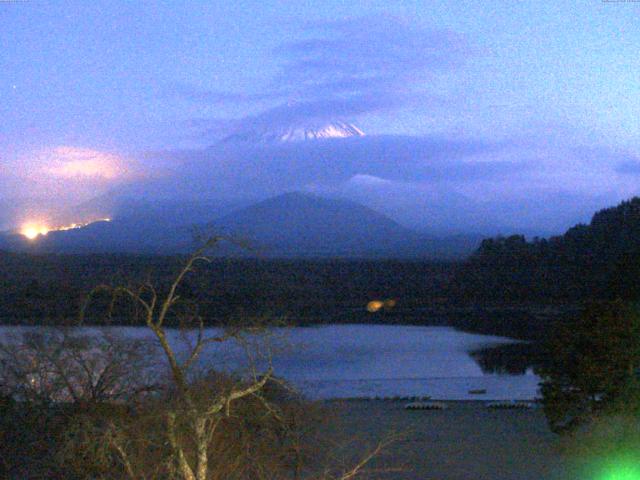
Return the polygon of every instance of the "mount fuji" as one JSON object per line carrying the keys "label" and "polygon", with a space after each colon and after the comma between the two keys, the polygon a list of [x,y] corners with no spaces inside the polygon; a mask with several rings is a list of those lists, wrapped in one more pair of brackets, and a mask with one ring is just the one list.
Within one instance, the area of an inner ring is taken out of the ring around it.
{"label": "mount fuji", "polygon": [[353,124],[342,121],[331,121],[331,122],[316,124],[293,124],[277,127],[257,127],[239,131],[224,138],[221,143],[233,143],[262,145],[303,142],[313,140],[321,140],[341,138],[360,137],[364,137],[365,133],[359,128]]}
{"label": "mount fuji", "polygon": [[[260,257],[281,258],[417,258],[440,259],[460,258],[472,252],[480,244],[480,238],[435,238],[403,227],[390,218],[355,202],[342,199],[333,199],[292,191],[245,207],[236,209],[209,222],[197,224],[158,221],[158,217],[145,218],[136,213],[116,217],[110,222],[97,222],[82,228],[66,231],[54,231],[31,242],[19,235],[0,235],[0,249],[46,253],[127,253],[160,254],[188,253],[194,249],[194,227],[204,234],[222,234],[251,247],[250,251],[227,244],[213,253],[222,256],[252,256],[257,253]],[[214,215],[213,208],[208,215]]]}

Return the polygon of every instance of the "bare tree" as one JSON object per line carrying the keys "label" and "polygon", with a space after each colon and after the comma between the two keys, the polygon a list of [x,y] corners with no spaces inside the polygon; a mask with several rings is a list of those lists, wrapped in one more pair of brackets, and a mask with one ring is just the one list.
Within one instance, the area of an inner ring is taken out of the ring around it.
{"label": "bare tree", "polygon": [[[69,468],[56,456],[63,450],[73,425],[83,416],[95,415],[100,411],[114,415],[156,391],[156,377],[151,370],[153,366],[151,346],[148,342],[125,337],[107,329],[48,328],[16,329],[12,335],[5,336],[0,346],[0,467],[0,477],[21,479],[36,478],[68,478],[64,473]],[[92,462],[99,462],[100,458],[93,458]]]}
{"label": "bare tree", "polygon": [[[99,286],[92,292],[108,291],[112,296],[112,306],[118,298],[127,298],[140,309],[145,324],[157,340],[168,365],[172,397],[164,400],[164,408],[160,409],[164,418],[164,436],[170,452],[169,469],[175,477],[184,480],[210,480],[220,478],[282,478],[273,470],[276,454],[273,447],[282,448],[284,444],[278,444],[278,431],[287,438],[289,452],[299,464],[302,457],[302,439],[300,435],[300,408],[294,413],[289,403],[287,412],[267,395],[269,388],[284,386],[273,374],[269,348],[263,356],[263,369],[257,368],[256,347],[249,342],[256,334],[266,332],[262,325],[242,325],[212,332],[206,329],[202,316],[194,309],[181,309],[179,324],[191,334],[182,335],[189,347],[180,355],[172,341],[167,329],[170,318],[178,306],[188,303],[181,299],[179,290],[186,277],[195,270],[198,264],[212,262],[206,252],[223,238],[215,237],[210,239],[187,260],[164,295],[159,294],[152,284],[146,283],[135,288]],[[248,368],[245,375],[237,378],[214,371],[202,377],[196,374],[198,360],[208,345],[231,342],[245,346],[248,359]],[[382,442],[355,464],[341,473],[332,473],[332,469],[324,468],[318,473],[307,472],[306,478],[348,480],[361,475],[369,461],[384,447]],[[109,442],[117,453],[127,475],[131,478],[144,478],[127,449],[120,431],[112,426],[109,436]],[[251,418],[257,419],[255,423],[267,440],[269,461],[259,461],[257,448],[242,435],[252,427],[241,423]],[[302,468],[298,464],[292,469],[294,478],[300,478]],[[228,423],[234,421],[232,428],[220,429],[222,422]],[[224,468],[218,460],[224,458]]]}
{"label": "bare tree", "polygon": [[[170,447],[178,478],[185,480],[206,480],[211,478],[210,465],[212,439],[223,418],[230,416],[233,404],[246,397],[252,396],[264,400],[258,393],[274,377],[271,366],[260,372],[251,367],[249,376],[234,382],[219,383],[215,389],[204,388],[203,383],[195,381],[192,373],[201,354],[207,345],[218,344],[234,339],[240,341],[248,329],[229,329],[218,334],[208,335],[201,315],[192,314],[186,326],[195,327],[195,338],[181,359],[170,340],[167,330],[168,319],[181,299],[178,291],[186,276],[194,270],[197,264],[211,261],[206,252],[221,240],[218,236],[208,241],[187,260],[164,296],[159,295],[153,285],[147,283],[135,289],[123,286],[113,287],[103,285],[94,289],[90,297],[101,291],[109,291],[113,297],[112,306],[119,297],[126,297],[141,309],[145,325],[153,334],[168,365],[172,389],[176,401],[165,411],[166,439]],[[130,478],[139,478],[124,448],[116,442],[114,445]],[[263,405],[274,413],[274,409],[265,400]]]}
{"label": "bare tree", "polygon": [[[23,333],[22,338],[0,345],[0,381],[9,395],[22,401],[53,405],[68,404],[82,407],[67,416],[58,455],[64,468],[80,478],[109,479],[176,479],[183,480],[282,479],[347,480],[362,476],[369,461],[384,447],[382,443],[347,467],[321,465],[311,460],[319,448],[318,435],[310,426],[311,404],[288,391],[286,384],[272,374],[270,344],[262,345],[269,332],[262,323],[242,324],[222,329],[207,329],[202,316],[190,301],[181,297],[181,285],[198,265],[211,262],[206,252],[221,239],[216,236],[186,260],[171,284],[158,291],[150,281],[134,287],[100,285],[92,290],[81,313],[81,326],[92,301],[102,292],[109,297],[107,311],[109,316],[123,300],[139,313],[153,343],[116,334],[114,329],[64,329]],[[243,374],[225,373],[221,364],[204,371],[200,360],[207,347],[230,342],[244,349],[246,366]],[[177,323],[181,328],[177,331],[171,328]]]}
{"label": "bare tree", "polygon": [[151,381],[151,343],[125,338],[115,332],[103,329],[88,333],[76,328],[62,327],[58,328],[48,327],[40,330],[29,329],[16,332],[0,343],[0,388],[5,395],[24,402],[44,404],[63,403],[87,404],[91,403],[132,401],[135,396],[152,391],[155,387]]}

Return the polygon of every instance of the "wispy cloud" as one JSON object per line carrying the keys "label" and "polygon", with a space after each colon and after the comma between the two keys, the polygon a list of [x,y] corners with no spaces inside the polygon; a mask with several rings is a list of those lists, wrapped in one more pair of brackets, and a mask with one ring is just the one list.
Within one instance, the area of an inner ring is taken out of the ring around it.
{"label": "wispy cloud", "polygon": [[357,175],[364,175],[402,182],[451,182],[501,178],[530,168],[526,163],[510,161],[492,161],[489,157],[481,162],[472,160],[477,155],[488,157],[502,149],[501,145],[479,141],[433,137],[423,138],[392,136],[374,136],[342,141],[324,141],[269,145],[222,144],[206,150],[157,154],[153,158],[178,165],[172,179],[176,185],[184,186],[185,192],[179,193],[175,187],[170,189],[179,195],[197,191],[213,197],[240,196],[255,198],[303,188],[311,184],[330,186],[344,182]]}
{"label": "wispy cloud", "polygon": [[630,158],[630,159],[622,161],[616,165],[615,170],[616,172],[621,174],[636,175],[640,175],[640,158]]}
{"label": "wispy cloud", "polygon": [[181,82],[175,82],[162,91],[163,95],[171,97],[176,96],[188,100],[213,105],[229,103],[253,103],[266,100],[271,100],[279,98],[283,96],[283,92],[270,91],[260,92],[242,92],[206,89],[192,84]]}
{"label": "wispy cloud", "polygon": [[[352,120],[367,114],[395,110],[406,105],[418,96],[429,95],[428,86],[431,75],[461,66],[472,52],[472,48],[464,37],[448,30],[430,30],[417,27],[407,20],[387,15],[310,23],[298,38],[284,43],[273,52],[281,70],[264,89],[252,92],[237,92],[210,90],[185,84],[175,84],[171,90],[174,95],[206,105],[241,103],[247,106],[247,115],[238,119],[212,119],[210,125],[203,130],[209,135],[226,121],[249,128],[262,125],[280,125],[292,123],[316,123],[338,118]],[[258,106],[263,108],[256,113]]]}
{"label": "wispy cloud", "polygon": [[349,93],[355,84],[362,90],[386,91],[393,86],[405,89],[417,80],[416,75],[421,75],[459,65],[464,58],[471,50],[462,36],[446,30],[427,30],[419,28],[407,21],[389,16],[379,16],[318,23],[311,25],[311,37],[285,43],[276,51],[284,60],[282,72],[278,79],[280,84],[288,84],[291,88],[322,85],[334,87],[333,93]]}
{"label": "wispy cloud", "polygon": [[146,176],[141,167],[136,161],[116,153],[99,150],[66,145],[62,145],[36,151],[12,161],[9,167],[0,169],[0,200],[7,202],[0,210],[0,229],[11,227],[26,221],[59,218],[67,209],[78,205],[104,193],[115,187],[131,182],[143,180]]}
{"label": "wispy cloud", "polygon": [[[382,135],[339,140],[277,144],[244,144],[222,143],[207,149],[164,154],[180,166],[168,180],[169,184],[149,185],[148,196],[154,198],[160,192],[175,192],[176,198],[200,195],[210,198],[234,198],[257,199],[293,190],[309,190],[329,195],[348,197],[379,210],[411,226],[445,232],[481,231],[486,233],[527,231],[559,233],[578,221],[587,221],[594,210],[629,197],[638,191],[636,174],[640,174],[640,162],[629,154],[600,147],[563,145],[560,140],[534,136],[496,141],[448,136],[415,137],[392,135]],[[626,175],[610,175],[615,170]]]}

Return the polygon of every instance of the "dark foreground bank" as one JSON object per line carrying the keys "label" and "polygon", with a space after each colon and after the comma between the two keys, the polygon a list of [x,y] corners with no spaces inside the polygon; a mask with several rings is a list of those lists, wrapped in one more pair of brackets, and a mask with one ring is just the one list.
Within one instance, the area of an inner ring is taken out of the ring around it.
{"label": "dark foreground bank", "polygon": [[[198,305],[200,314],[208,325],[218,325],[253,317],[267,318],[293,325],[349,323],[367,323],[453,326],[466,331],[531,340],[544,338],[557,318],[567,311],[567,304],[488,304],[457,295],[458,289],[453,281],[460,264],[386,260],[291,260],[219,259],[210,264],[200,264],[195,272],[184,280],[180,293],[182,298]],[[0,324],[67,324],[77,322],[79,312],[90,291],[99,284],[136,286],[151,282],[159,293],[165,293],[185,260],[181,257],[162,257],[127,255],[38,255],[0,253]],[[87,311],[83,322],[100,324],[106,321],[103,315],[112,298],[107,294],[94,297],[95,311]],[[120,305],[107,320],[111,323],[140,325],[140,319],[133,317],[126,305]],[[372,312],[367,308],[372,301],[386,305]]]}
{"label": "dark foreground bank", "polygon": [[403,402],[385,401],[335,401],[326,403],[338,419],[344,431],[366,442],[371,442],[389,433],[400,434],[401,438],[389,446],[373,465],[372,469],[381,469],[371,478],[407,480],[561,480],[572,479],[569,466],[569,459],[563,452],[562,438],[550,432],[541,408],[526,410],[490,410],[484,402],[444,402],[447,406],[446,410],[428,411],[405,411]]}

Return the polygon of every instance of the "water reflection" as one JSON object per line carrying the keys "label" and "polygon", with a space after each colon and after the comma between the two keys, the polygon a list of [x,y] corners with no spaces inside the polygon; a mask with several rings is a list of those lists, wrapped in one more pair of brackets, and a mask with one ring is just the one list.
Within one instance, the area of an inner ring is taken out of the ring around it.
{"label": "water reflection", "polygon": [[[278,375],[284,378],[303,393],[313,398],[325,398],[407,396],[430,396],[435,399],[488,399],[492,400],[531,399],[536,397],[539,379],[530,369],[536,362],[536,353],[533,345],[506,338],[462,332],[450,327],[425,327],[393,325],[324,325],[326,326],[273,329],[264,345],[261,337],[247,337],[242,345],[233,343],[213,344],[203,351],[196,367],[200,372],[212,369],[239,373],[247,372],[249,357],[260,372],[266,370],[268,360]],[[170,330],[167,335],[178,356],[185,355],[195,333]],[[119,334],[129,338],[153,338],[146,328],[113,327]],[[30,327],[0,327],[0,339],[11,333],[27,331]],[[213,335],[222,333],[212,327],[206,333]],[[87,333],[96,332],[96,328],[85,328]]]}
{"label": "water reflection", "polygon": [[518,375],[523,375],[540,364],[541,359],[540,346],[536,343],[522,342],[524,343],[512,343],[492,346],[470,351],[469,354],[485,374]]}

